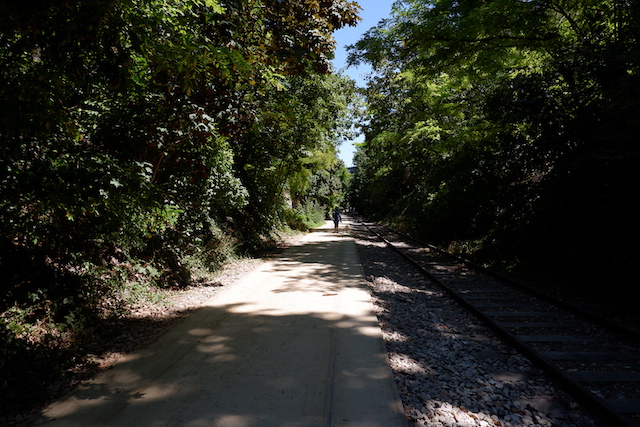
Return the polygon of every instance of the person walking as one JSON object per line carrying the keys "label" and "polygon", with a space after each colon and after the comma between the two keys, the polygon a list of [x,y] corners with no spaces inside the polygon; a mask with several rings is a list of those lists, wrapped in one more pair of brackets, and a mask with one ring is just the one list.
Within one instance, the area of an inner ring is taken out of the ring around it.
{"label": "person walking", "polygon": [[343,221],[342,220],[340,212],[338,208],[336,207],[333,211],[332,218],[334,222],[334,227],[337,231],[339,223],[339,222]]}

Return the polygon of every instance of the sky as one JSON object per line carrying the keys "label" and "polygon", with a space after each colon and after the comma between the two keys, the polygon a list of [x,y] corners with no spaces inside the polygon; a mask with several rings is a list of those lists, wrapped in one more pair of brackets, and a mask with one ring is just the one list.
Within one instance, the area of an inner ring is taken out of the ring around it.
{"label": "sky", "polygon": [[[389,17],[394,0],[358,0],[361,7],[360,16],[362,18],[357,27],[347,27],[336,31],[333,35],[337,43],[334,62],[333,63],[336,70],[341,70],[347,75],[353,78],[359,86],[365,87],[363,76],[370,72],[369,66],[352,67],[345,70],[347,54],[345,46],[356,43],[364,33],[372,27],[378,24],[380,20]],[[339,158],[342,159],[347,167],[353,166],[353,156],[355,148],[352,142],[361,142],[364,137],[360,137],[354,141],[345,141],[339,148]]]}

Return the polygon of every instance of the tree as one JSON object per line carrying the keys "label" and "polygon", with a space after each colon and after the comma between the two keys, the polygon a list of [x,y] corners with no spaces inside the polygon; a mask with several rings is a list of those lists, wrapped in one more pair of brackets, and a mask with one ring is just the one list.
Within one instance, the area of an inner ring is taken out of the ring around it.
{"label": "tree", "polygon": [[[117,314],[118,302],[135,281],[147,280],[160,286],[181,286],[196,279],[188,262],[198,256],[211,269],[238,246],[279,225],[269,217],[283,202],[283,192],[272,193],[307,156],[305,149],[332,146],[328,138],[336,126],[331,116],[323,116],[316,129],[309,126],[308,117],[296,118],[303,104],[289,105],[297,87],[322,88],[333,49],[332,31],[357,22],[357,4],[343,0],[306,0],[292,3],[275,0],[99,0],[93,1],[40,0],[26,1],[6,0],[0,7],[0,260],[0,279],[3,289],[0,307],[3,370],[13,362],[21,366],[13,371],[45,375],[47,360],[32,364],[34,349],[70,345],[71,333],[102,313]],[[21,377],[13,377],[0,384],[1,389],[19,397]],[[303,148],[297,149],[290,127],[303,129]],[[319,89],[308,100],[320,106],[328,92]],[[35,340],[29,325],[52,326]],[[280,175],[270,173],[281,163],[289,169]],[[328,98],[326,114],[340,109]],[[281,136],[270,134],[278,129],[287,131]],[[256,179],[265,167],[265,181]]]}
{"label": "tree", "polygon": [[557,277],[568,279],[603,256],[588,249],[594,242],[612,250],[608,260],[622,277],[628,277],[639,253],[624,236],[638,236],[638,227],[628,214],[628,194],[640,183],[633,172],[639,161],[636,146],[638,101],[638,5],[636,1],[491,1],[408,0],[396,2],[392,16],[369,31],[351,50],[351,62],[368,61],[377,73],[367,88],[370,118],[365,130],[367,137],[358,154],[357,192],[361,209],[406,223],[443,245],[457,242],[488,262],[533,273],[543,260]]}

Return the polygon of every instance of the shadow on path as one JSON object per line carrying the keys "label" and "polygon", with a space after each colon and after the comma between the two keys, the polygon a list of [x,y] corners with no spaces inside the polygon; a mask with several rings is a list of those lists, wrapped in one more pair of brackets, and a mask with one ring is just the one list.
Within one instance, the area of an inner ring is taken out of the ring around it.
{"label": "shadow on path", "polygon": [[281,257],[265,264],[238,284],[214,298],[209,304],[181,321],[148,348],[132,353],[114,367],[80,386],[66,398],[47,408],[38,422],[46,425],[191,426],[385,426],[406,425],[396,394],[384,346],[352,240],[333,233],[314,233],[306,241],[285,251]]}

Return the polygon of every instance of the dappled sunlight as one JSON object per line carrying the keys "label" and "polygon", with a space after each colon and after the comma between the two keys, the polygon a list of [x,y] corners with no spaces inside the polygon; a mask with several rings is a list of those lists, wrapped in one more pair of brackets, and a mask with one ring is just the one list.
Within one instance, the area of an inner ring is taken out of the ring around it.
{"label": "dappled sunlight", "polygon": [[429,375],[433,373],[431,369],[425,367],[418,361],[412,358],[408,355],[403,353],[391,352],[389,355],[390,360],[398,366],[399,366],[398,371],[407,374]]}
{"label": "dappled sunlight", "polygon": [[313,233],[302,245],[291,247],[280,258],[266,262],[236,285],[208,301],[206,305],[178,323],[154,344],[124,359],[112,369],[81,386],[75,394],[47,409],[43,419],[58,421],[62,425],[82,425],[86,418],[98,423],[105,420],[114,425],[153,425],[175,420],[181,425],[233,426],[290,425],[322,425],[335,414],[345,414],[358,425],[387,427],[386,412],[403,420],[392,390],[392,379],[380,331],[351,240],[333,233]]}
{"label": "dappled sunlight", "polygon": [[405,342],[409,341],[409,337],[408,336],[397,331],[385,331],[383,333],[386,340],[399,343],[400,342]]}
{"label": "dappled sunlight", "polygon": [[230,344],[231,339],[227,337],[223,337],[212,335],[201,341],[196,347],[197,351],[207,355],[210,360],[215,363],[226,363],[235,361],[236,357],[233,353],[233,348]]}
{"label": "dappled sunlight", "polygon": [[413,246],[406,242],[402,241],[396,241],[392,244],[396,247],[400,249],[412,249],[413,247]]}
{"label": "dappled sunlight", "polygon": [[[231,415],[220,415],[216,421],[215,419],[213,426],[216,427],[250,427],[255,425],[253,421],[249,419],[245,416]],[[188,426],[199,427],[203,425],[202,423],[191,422],[185,425]]]}
{"label": "dappled sunlight", "polygon": [[[253,312],[247,307],[235,305],[203,308],[178,325],[179,331],[172,331],[151,347],[130,355],[100,377],[81,385],[72,397],[73,404],[53,406],[47,413],[47,417],[69,425],[83,412],[99,418],[102,412],[107,416],[116,401],[122,409],[129,407],[146,414],[144,420],[129,412],[126,420],[135,419],[147,425],[172,417],[166,411],[178,411],[188,426],[211,421],[211,425],[236,425],[257,426],[270,419],[271,425],[296,425],[301,414],[294,409],[286,419],[270,418],[282,416],[277,405],[309,405],[308,400],[311,396],[313,410],[325,408],[332,349],[330,345],[332,334],[339,333],[339,342],[350,342],[354,340],[380,340],[380,332],[373,315],[363,310],[354,316],[339,315],[327,316],[323,313],[285,314],[284,310],[264,310]],[[336,374],[340,376],[343,390],[364,391],[379,381],[389,381],[388,369],[366,363],[354,364],[338,355]],[[206,383],[216,383],[231,396],[242,395],[246,402],[238,402],[204,389]],[[221,317],[230,325],[228,330],[205,326],[206,322]],[[274,408],[266,410],[254,402],[270,400],[269,395],[277,397]],[[166,351],[168,345],[174,345],[172,358],[162,362],[160,353]],[[237,412],[221,416],[222,408],[234,407]],[[311,425],[322,422],[324,414],[320,411]],[[321,377],[309,377],[309,371],[321,370]],[[384,349],[380,348],[378,357],[384,359]],[[357,361],[358,356],[344,355]]]}
{"label": "dappled sunlight", "polygon": [[484,421],[485,425],[491,425],[486,423],[495,421],[491,416],[481,412],[473,412],[463,406],[457,406],[445,401],[433,400],[426,402],[424,407],[433,422],[441,422],[448,426],[453,422],[457,425],[477,425],[476,423]]}
{"label": "dappled sunlight", "polygon": [[361,238],[358,242],[358,244],[366,247],[377,248],[382,248],[386,247],[386,243],[374,236],[373,236],[369,238]]}
{"label": "dappled sunlight", "polygon": [[552,425],[551,420],[561,412],[562,403],[554,397],[555,393],[526,358],[505,347],[485,328],[477,324],[472,317],[446,296],[443,291],[431,286],[411,269],[400,266],[399,259],[370,246],[370,240],[357,238],[375,308],[386,344],[388,356],[410,425],[457,426],[497,426]]}
{"label": "dappled sunlight", "polygon": [[[380,332],[379,327],[375,326],[357,326],[363,318],[358,320],[338,321],[335,325],[337,328],[350,329],[356,332],[361,335],[375,337],[379,336]],[[375,319],[363,319],[369,322]]]}
{"label": "dappled sunlight", "polygon": [[196,328],[188,331],[188,334],[194,336],[207,336],[214,332],[213,331],[212,329],[202,328]]}
{"label": "dappled sunlight", "polygon": [[[404,398],[405,410],[411,419],[419,425],[421,421],[445,426],[464,425],[474,426],[509,425],[532,425],[538,422],[547,422],[543,414],[556,409],[559,403],[538,395],[538,389],[544,394],[543,389],[531,388],[532,381],[527,361],[521,356],[506,352],[474,347],[473,341],[490,341],[487,336],[464,333],[463,321],[457,326],[449,325],[441,319],[426,316],[418,321],[419,325],[403,325],[420,332],[420,343],[415,342],[415,335],[404,336],[402,327],[391,325],[383,331],[389,350],[389,359],[396,376],[399,392]],[[510,366],[510,371],[499,370],[505,366]],[[404,337],[400,341],[393,337]]]}

